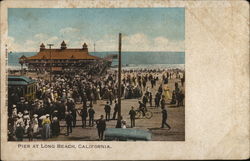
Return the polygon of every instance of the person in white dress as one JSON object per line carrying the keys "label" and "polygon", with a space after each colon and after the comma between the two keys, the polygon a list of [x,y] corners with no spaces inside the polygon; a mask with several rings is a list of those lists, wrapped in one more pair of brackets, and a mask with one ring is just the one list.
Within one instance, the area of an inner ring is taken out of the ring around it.
{"label": "person in white dress", "polygon": [[125,129],[126,127],[126,120],[122,119],[121,122],[121,128]]}
{"label": "person in white dress", "polygon": [[34,114],[33,117],[34,117],[33,120],[33,131],[35,135],[38,134],[39,130],[38,119],[37,120],[38,115],[36,114]]}

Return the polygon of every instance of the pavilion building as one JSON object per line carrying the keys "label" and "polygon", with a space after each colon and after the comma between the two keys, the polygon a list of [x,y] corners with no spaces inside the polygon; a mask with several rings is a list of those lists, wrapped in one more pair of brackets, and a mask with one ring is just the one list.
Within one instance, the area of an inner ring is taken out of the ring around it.
{"label": "pavilion building", "polygon": [[104,61],[108,61],[106,60],[96,56],[90,55],[88,51],[88,47],[86,43],[82,44],[82,48],[71,48],[69,49],[64,41],[61,44],[61,48],[57,49],[53,49],[45,48],[45,45],[42,43],[40,46],[40,50],[36,55],[29,57],[27,57],[23,56],[19,58],[19,62],[21,65],[25,64],[28,68],[29,70],[56,71],[60,71],[70,69],[78,69],[83,68],[87,65],[106,62]]}

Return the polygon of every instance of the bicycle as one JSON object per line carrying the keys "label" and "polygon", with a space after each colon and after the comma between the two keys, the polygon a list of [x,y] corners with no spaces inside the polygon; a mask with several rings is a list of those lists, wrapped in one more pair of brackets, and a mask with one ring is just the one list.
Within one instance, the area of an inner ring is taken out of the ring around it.
{"label": "bicycle", "polygon": [[137,109],[136,111],[135,109],[136,114],[135,117],[136,119],[143,118],[144,117],[148,119],[152,118],[153,114],[152,112],[147,110],[146,112],[145,110],[145,116],[143,116],[143,114],[142,110]]}

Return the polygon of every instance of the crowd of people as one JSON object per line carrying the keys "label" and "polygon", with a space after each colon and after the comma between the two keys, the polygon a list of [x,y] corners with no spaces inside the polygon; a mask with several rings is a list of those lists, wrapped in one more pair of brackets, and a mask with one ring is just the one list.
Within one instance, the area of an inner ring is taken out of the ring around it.
{"label": "crowd of people", "polygon": [[[84,128],[88,127],[93,127],[96,123],[100,139],[103,139],[103,132],[106,127],[105,121],[114,120],[118,118],[118,105],[117,101],[118,91],[118,72],[115,70],[106,71],[104,75],[98,75],[90,66],[88,70],[84,70],[78,73],[66,72],[62,74],[54,74],[51,81],[40,77],[36,78],[37,84],[36,99],[32,100],[27,99],[14,90],[9,92],[8,113],[8,139],[21,141],[25,137],[32,141],[35,138],[48,139],[52,137],[56,137],[62,134],[61,127],[63,121],[67,130],[63,135],[68,135],[72,132],[73,128],[77,126],[77,116],[80,116],[82,122],[81,127]],[[164,70],[158,69],[142,69],[138,70],[122,70],[121,95],[122,99],[140,99],[138,108],[145,112],[148,106],[157,108],[161,107],[164,111],[167,103],[178,106],[184,106],[184,93],[183,88],[185,80],[184,71],[179,69]],[[103,108],[106,117],[102,115],[99,119],[95,119],[96,112],[95,110],[98,100],[104,100],[107,102]],[[128,114],[131,120],[131,127],[135,127],[135,111],[133,106]],[[176,80],[174,89],[172,92],[169,87],[169,81],[172,79]],[[126,121],[120,118],[121,123],[120,128],[126,128]],[[166,119],[162,122],[162,126],[166,124]],[[97,68],[103,69],[99,66],[93,66]]]}

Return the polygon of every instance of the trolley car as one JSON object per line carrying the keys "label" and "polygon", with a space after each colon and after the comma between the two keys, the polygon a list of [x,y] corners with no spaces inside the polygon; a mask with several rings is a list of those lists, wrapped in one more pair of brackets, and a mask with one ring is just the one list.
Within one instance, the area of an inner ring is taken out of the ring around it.
{"label": "trolley car", "polygon": [[10,94],[10,92],[14,92],[18,95],[19,99],[20,97],[24,97],[27,101],[34,100],[36,97],[36,93],[37,89],[36,84],[37,82],[34,80],[24,76],[8,76],[8,90]]}

